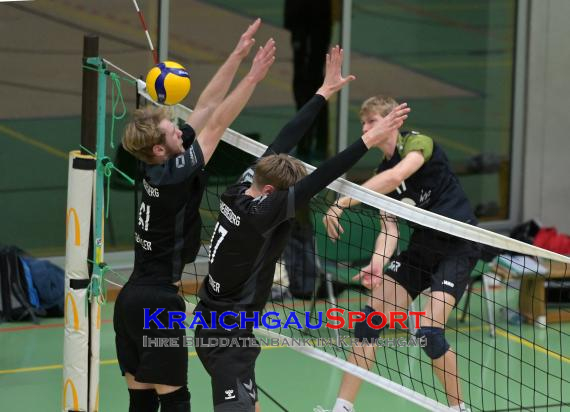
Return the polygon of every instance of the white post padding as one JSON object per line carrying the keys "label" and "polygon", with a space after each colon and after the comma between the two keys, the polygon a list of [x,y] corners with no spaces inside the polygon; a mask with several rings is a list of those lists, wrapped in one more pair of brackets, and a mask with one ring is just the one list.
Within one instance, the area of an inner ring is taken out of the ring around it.
{"label": "white post padding", "polygon": [[102,305],[95,299],[91,302],[91,307],[90,350],[90,367],[89,371],[90,375],[89,388],[89,412],[99,412],[99,384],[100,362],[100,340],[101,318]]}
{"label": "white post padding", "polygon": [[72,151],[69,157],[68,186],[66,220],[65,301],[65,311],[62,408],[63,412],[72,411],[87,411],[88,365],[89,326],[87,308],[87,289],[83,287],[72,287],[76,281],[89,279],[87,258],[91,229],[92,190],[95,160],[92,156],[81,155],[79,151]]}
{"label": "white post padding", "polygon": [[[91,299],[89,363],[89,412],[98,412],[99,408],[99,386],[100,364],[100,338],[101,316],[101,301],[99,295]],[[94,250],[95,262],[104,262],[104,208],[101,208],[98,212],[97,203],[103,204],[102,200],[104,196],[102,192],[103,188],[97,186],[97,174],[93,173],[93,187],[92,208],[94,217],[93,222],[93,233],[97,235],[97,217],[100,219],[101,229],[100,237],[95,240]],[[99,269],[93,264],[93,277],[98,273]],[[102,193],[97,193],[99,189]],[[100,212],[100,216],[95,215]]]}

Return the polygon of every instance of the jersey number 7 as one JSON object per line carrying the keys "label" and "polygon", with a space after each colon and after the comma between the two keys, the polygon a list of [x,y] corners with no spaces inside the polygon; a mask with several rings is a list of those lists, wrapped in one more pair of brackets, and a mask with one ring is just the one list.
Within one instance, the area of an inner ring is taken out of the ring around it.
{"label": "jersey number 7", "polygon": [[217,222],[212,235],[209,254],[209,259],[210,263],[213,263],[215,258],[216,253],[220,245],[227,234],[228,230],[223,227],[219,222]]}

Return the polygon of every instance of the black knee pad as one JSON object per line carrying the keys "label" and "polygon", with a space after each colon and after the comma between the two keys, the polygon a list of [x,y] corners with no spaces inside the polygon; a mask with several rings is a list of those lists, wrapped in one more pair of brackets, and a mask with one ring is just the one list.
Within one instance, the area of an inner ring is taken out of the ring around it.
{"label": "black knee pad", "polygon": [[444,329],[436,327],[421,327],[417,332],[417,338],[421,340],[425,340],[425,345],[423,348],[426,354],[432,359],[437,359],[442,356],[449,350],[450,346],[445,337]]}
{"label": "black knee pad", "polygon": [[[354,331],[356,339],[361,342],[365,341],[367,343],[375,343],[379,337],[380,333],[386,326],[386,325],[380,329],[375,329],[369,326],[365,319],[364,321],[360,322],[355,325]],[[382,322],[382,319],[378,314],[370,319],[375,326],[379,326]],[[363,311],[367,319],[372,312],[376,312],[373,308],[368,305],[366,305]]]}
{"label": "black knee pad", "polygon": [[161,409],[159,410],[162,412],[190,412],[190,394],[188,390],[187,386],[184,386],[173,392],[167,394],[159,395]]}
{"label": "black knee pad", "polygon": [[129,408],[129,412],[157,412],[159,408],[159,403],[158,396],[154,389],[145,390],[129,389],[129,395],[130,401]]}

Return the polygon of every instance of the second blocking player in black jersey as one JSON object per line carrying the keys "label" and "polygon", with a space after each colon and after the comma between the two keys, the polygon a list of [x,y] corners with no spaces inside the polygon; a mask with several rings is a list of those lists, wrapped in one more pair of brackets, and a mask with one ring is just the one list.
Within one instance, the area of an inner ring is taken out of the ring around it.
{"label": "second blocking player in black jersey", "polygon": [[[281,131],[253,169],[248,170],[239,182],[227,188],[220,199],[220,212],[211,242],[209,273],[199,292],[200,301],[195,311],[201,312],[207,323],[211,326],[211,312],[229,311],[251,313],[263,309],[269,298],[276,262],[282,253],[291,229],[291,221],[298,209],[307,205],[311,198],[351,167],[371,148],[390,132],[401,126],[409,111],[405,104],[399,106],[347,149],[328,160],[308,176],[302,163],[286,155],[299,141],[329,97],[355,77],[341,75],[342,51],[337,45],[327,57],[325,80],[315,95]],[[252,412],[257,398],[254,369],[259,347],[235,347],[197,346],[197,354],[211,377],[214,408],[215,412]],[[211,338],[254,339],[252,328],[227,330],[220,326],[210,329],[197,326],[195,336],[203,343]],[[226,317],[226,323],[233,322]]]}

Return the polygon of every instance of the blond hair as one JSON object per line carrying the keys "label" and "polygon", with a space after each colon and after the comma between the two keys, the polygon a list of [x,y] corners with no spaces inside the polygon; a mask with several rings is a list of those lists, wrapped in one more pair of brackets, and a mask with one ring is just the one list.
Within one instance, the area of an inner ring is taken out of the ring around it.
{"label": "blond hair", "polygon": [[122,144],[125,149],[138,159],[147,163],[151,163],[154,157],[153,148],[156,144],[165,144],[165,134],[159,127],[160,121],[170,118],[170,114],[167,109],[160,107],[152,106],[149,106],[136,110],[133,114],[131,122],[126,125],[122,140]]}
{"label": "blond hair", "polygon": [[302,178],[306,176],[306,170],[304,166],[299,160],[282,153],[282,154],[271,155],[261,158],[256,164],[253,182],[259,189],[266,185],[272,185],[278,190],[284,190],[293,185]]}
{"label": "blond hair", "polygon": [[379,95],[368,98],[364,101],[361,106],[360,113],[360,117],[371,114],[378,114],[383,117],[387,116],[394,108],[398,106],[397,101],[393,98],[388,96]]}

